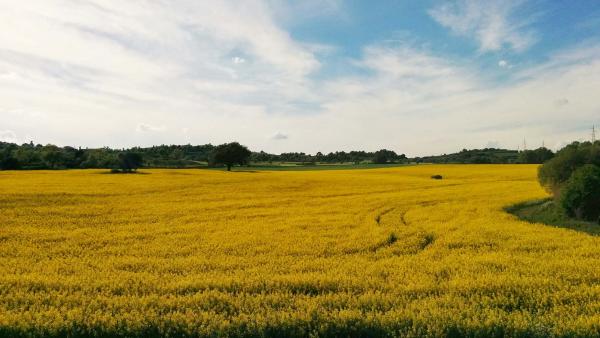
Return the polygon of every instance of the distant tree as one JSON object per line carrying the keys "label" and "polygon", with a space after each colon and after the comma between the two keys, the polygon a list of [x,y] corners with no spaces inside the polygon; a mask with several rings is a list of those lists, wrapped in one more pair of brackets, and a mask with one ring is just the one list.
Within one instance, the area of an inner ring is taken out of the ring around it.
{"label": "distant tree", "polygon": [[42,158],[47,167],[54,169],[62,166],[64,159],[64,155],[61,149],[54,145],[50,145],[43,146],[42,153]]}
{"label": "distant tree", "polygon": [[480,164],[490,164],[494,162],[489,156],[486,156],[482,154],[478,154],[470,158],[469,163]]}
{"label": "distant tree", "polygon": [[372,158],[373,163],[382,164],[390,162],[396,160],[399,156],[393,151],[385,149],[382,149],[374,153],[374,155],[373,160]]}
{"label": "distant tree", "polygon": [[600,221],[600,167],[592,164],[588,164],[575,170],[566,183],[560,194],[560,204],[569,216],[590,221]]}
{"label": "distant tree", "polygon": [[128,173],[133,172],[143,165],[143,159],[141,154],[134,152],[123,152],[118,154],[118,164],[120,171]]}
{"label": "distant tree", "polygon": [[12,170],[19,169],[20,165],[18,161],[12,154],[8,149],[6,149],[0,152],[0,170]]}
{"label": "distant tree", "polygon": [[20,164],[21,169],[42,168],[46,168],[46,166],[43,162],[41,156],[41,151],[42,147],[37,147],[32,144],[24,144],[17,148],[13,153],[14,156]]}
{"label": "distant tree", "polygon": [[540,164],[544,163],[554,157],[554,153],[552,151],[544,147],[533,150],[526,150],[522,151],[519,155],[518,162],[528,164]]}
{"label": "distant tree", "polygon": [[442,155],[422,157],[414,160],[419,162],[430,163],[514,163],[518,162],[519,151],[513,150],[488,148],[483,149],[470,149],[472,150],[462,149],[460,152],[448,154],[444,153]]}
{"label": "distant tree", "polygon": [[246,147],[242,145],[237,142],[233,142],[220,145],[215,148],[213,152],[212,157],[213,164],[222,164],[226,166],[228,171],[230,171],[232,166],[236,164],[243,165],[247,164],[251,154],[250,150]]}

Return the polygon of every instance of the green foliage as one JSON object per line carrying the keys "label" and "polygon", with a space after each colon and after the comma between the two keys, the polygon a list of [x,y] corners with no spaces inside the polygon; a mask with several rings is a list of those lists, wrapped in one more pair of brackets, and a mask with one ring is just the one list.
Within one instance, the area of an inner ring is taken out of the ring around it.
{"label": "green foliage", "polygon": [[600,215],[600,142],[593,143],[587,142],[573,142],[562,149],[550,160],[540,167],[538,177],[540,184],[554,193],[554,197],[567,215],[579,219],[597,221]]}
{"label": "green foliage", "polygon": [[394,161],[398,158],[398,155],[393,151],[385,149],[382,149],[376,152],[375,152],[373,157],[372,162],[378,164],[382,164]]}
{"label": "green foliage", "polygon": [[12,170],[19,169],[20,165],[18,161],[12,154],[10,150],[6,149],[0,151],[0,170]]}
{"label": "green foliage", "polygon": [[18,145],[10,143],[0,142],[0,170],[17,169],[59,169],[82,168],[115,168],[119,166],[118,154],[122,152],[134,152],[143,156],[145,165],[151,167],[196,167],[207,162],[210,154],[215,147],[211,145],[164,145],[145,148],[137,148],[119,150],[107,148],[91,149],[85,149],[69,147],[58,147],[54,145],[36,145],[29,143]]}
{"label": "green foliage", "polygon": [[539,148],[534,150],[526,150],[522,151],[519,155],[518,162],[526,164],[541,164],[553,158],[554,154],[552,151],[544,147]]}
{"label": "green foliage", "polygon": [[515,215],[524,220],[535,223],[541,223],[575,230],[587,233],[593,235],[600,235],[600,227],[598,227],[597,223],[580,220],[568,216],[566,212],[559,203],[557,203],[551,199],[539,200],[529,201],[510,206],[505,209],[508,212]]}
{"label": "green foliage", "polygon": [[464,149],[458,153],[446,154],[436,156],[418,157],[414,159],[415,162],[420,163],[452,163],[475,164],[487,164],[518,163],[519,152],[515,150],[511,150],[491,148],[486,148],[484,149],[474,149],[470,150]]}
{"label": "green foliage", "polygon": [[236,164],[243,165],[247,164],[251,154],[251,151],[246,147],[241,145],[237,142],[233,142],[220,145],[215,148],[213,152],[211,162],[216,165],[218,164],[222,164],[226,166],[228,171],[230,171],[232,166]]}
{"label": "green foliage", "polygon": [[553,158],[539,168],[538,177],[541,184],[549,190],[554,192],[557,196],[562,186],[571,176],[574,171],[587,164],[591,164],[600,165],[600,141],[593,144],[590,142],[579,143],[581,142],[573,142],[557,152]]}
{"label": "green foliage", "polygon": [[[58,147],[54,145],[44,145],[29,143],[18,145],[10,143],[0,142],[0,170],[17,169],[60,169],[83,168],[115,168],[119,166],[118,154],[122,152],[134,152],[143,156],[145,167],[158,168],[180,168],[205,166],[210,162],[214,165],[214,152],[216,147],[210,144],[200,145],[163,145],[144,148],[136,147],[129,149],[112,149],[107,147],[95,149],[85,149],[69,147]],[[377,152],[355,151],[338,151],[325,154],[319,152],[314,155],[298,152],[283,153],[278,155],[267,153],[263,151],[251,153],[250,158],[244,163],[253,162],[269,163],[278,162],[291,162],[303,164],[332,163],[351,163],[358,164],[376,161],[382,164],[393,162],[398,163],[407,163],[407,157],[403,154],[398,155],[394,152],[384,149]]]}
{"label": "green foliage", "polygon": [[569,216],[590,221],[598,221],[600,216],[600,167],[592,164],[588,164],[577,169],[570,177],[561,191],[560,198],[560,203]]}
{"label": "green foliage", "polygon": [[43,147],[41,155],[43,160],[47,167],[52,169],[61,168],[61,164],[63,163],[64,159],[64,155],[60,148],[54,145],[47,145]]}
{"label": "green foliage", "polygon": [[[340,151],[332,152],[325,154],[318,152],[314,155],[298,152],[282,153],[279,155],[267,153],[263,151],[253,153],[251,157],[251,161],[256,162],[290,162],[313,163],[352,163],[359,164],[363,162],[370,162],[382,164],[392,162],[403,162],[407,160],[407,156],[403,154],[397,155],[395,152],[384,149],[376,152],[356,151],[348,151],[350,152]],[[375,158],[380,155],[379,159]]]}
{"label": "green foliage", "polygon": [[129,173],[135,171],[143,165],[143,159],[141,154],[133,152],[124,152],[117,155],[118,162],[118,166],[122,172]]}

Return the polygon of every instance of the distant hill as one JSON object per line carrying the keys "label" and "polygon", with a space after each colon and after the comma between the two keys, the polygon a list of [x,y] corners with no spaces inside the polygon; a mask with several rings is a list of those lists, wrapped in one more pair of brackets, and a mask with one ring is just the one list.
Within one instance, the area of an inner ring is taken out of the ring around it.
{"label": "distant hill", "polygon": [[464,149],[457,153],[446,154],[434,156],[418,157],[412,159],[412,161],[419,163],[456,163],[473,164],[496,163],[522,163],[519,158],[520,152],[516,150],[489,148],[483,149],[474,149],[470,150]]}

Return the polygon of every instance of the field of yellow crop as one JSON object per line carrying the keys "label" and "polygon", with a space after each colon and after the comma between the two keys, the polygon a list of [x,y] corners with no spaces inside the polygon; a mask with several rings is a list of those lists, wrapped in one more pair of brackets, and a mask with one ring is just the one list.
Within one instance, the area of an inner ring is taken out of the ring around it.
{"label": "field of yellow crop", "polygon": [[[600,336],[600,238],[572,230],[524,222],[503,211],[503,206],[547,196],[536,181],[536,167],[524,165],[423,165],[388,169],[279,172],[229,172],[202,170],[144,170],[142,175],[111,175],[98,170],[0,172],[0,336],[464,336]],[[444,180],[431,180],[432,174],[443,174]]]}

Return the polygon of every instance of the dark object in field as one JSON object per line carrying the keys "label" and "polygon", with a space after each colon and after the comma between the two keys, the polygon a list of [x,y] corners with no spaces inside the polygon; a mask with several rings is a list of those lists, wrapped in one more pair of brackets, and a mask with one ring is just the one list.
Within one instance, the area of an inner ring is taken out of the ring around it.
{"label": "dark object in field", "polygon": [[441,180],[443,178],[442,175],[433,175],[432,174],[431,179]]}

